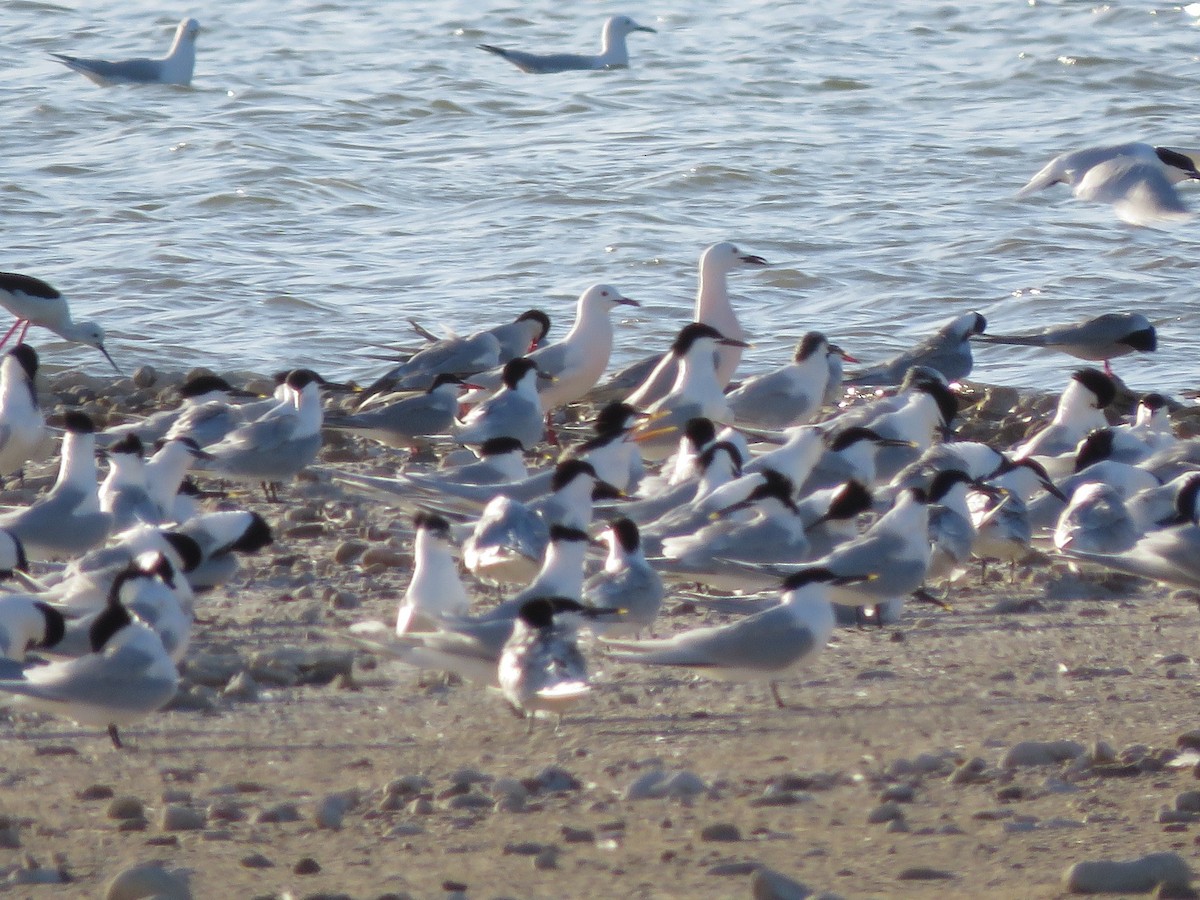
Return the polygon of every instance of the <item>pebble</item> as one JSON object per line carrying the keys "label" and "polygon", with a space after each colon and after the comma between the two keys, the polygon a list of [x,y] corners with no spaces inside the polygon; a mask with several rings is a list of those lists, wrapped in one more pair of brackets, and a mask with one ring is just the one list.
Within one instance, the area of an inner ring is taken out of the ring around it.
{"label": "pebble", "polygon": [[1079,862],[1068,868],[1063,875],[1064,886],[1069,893],[1148,893],[1163,884],[1173,887],[1186,887],[1190,884],[1191,873],[1187,863],[1180,855],[1170,852],[1148,854],[1139,858],[1121,861],[1111,860],[1099,860]]}
{"label": "pebble", "polygon": [[411,559],[409,555],[386,546],[373,546],[365,550],[360,559],[360,564],[365,567],[377,565],[392,569],[411,567]]}
{"label": "pebble", "polygon": [[248,671],[241,671],[231,679],[221,692],[221,696],[245,702],[256,702],[259,698],[259,687]]}
{"label": "pebble", "polygon": [[321,872],[322,868],[316,860],[311,857],[303,857],[292,868],[293,873],[299,875],[312,875]]}
{"label": "pebble", "polygon": [[201,830],[206,826],[206,819],[203,812],[181,804],[169,804],[162,809],[159,823],[162,830],[169,832]]}
{"label": "pebble", "polygon": [[751,895],[754,900],[805,900],[811,896],[812,892],[807,886],[767,867],[759,867],[751,877]]}
{"label": "pebble", "polygon": [[1087,749],[1082,745],[1069,739],[1059,741],[1025,741],[1014,745],[1008,750],[1000,764],[1004,768],[1014,768],[1032,766],[1054,765],[1073,760],[1083,755]]}
{"label": "pebble", "polygon": [[1200,750],[1200,728],[1183,733],[1176,738],[1176,746],[1180,749],[1185,749]]}
{"label": "pebble", "polygon": [[901,784],[890,786],[881,793],[880,798],[881,802],[911,803],[915,798],[916,791],[914,786],[910,784]]}
{"label": "pebble", "polygon": [[881,804],[873,809],[868,813],[867,820],[868,824],[880,824],[893,821],[897,819],[902,819],[904,815],[899,803],[889,801]]}
{"label": "pebble", "polygon": [[950,783],[957,785],[984,784],[994,780],[994,776],[988,772],[987,762],[982,757],[975,757],[958,766],[949,777]]}
{"label": "pebble", "polygon": [[909,881],[946,880],[956,878],[955,873],[930,867],[917,866],[904,869],[897,876],[898,880]]}
{"label": "pebble", "polygon": [[106,814],[109,819],[123,820],[144,818],[144,805],[140,799],[130,796],[121,796],[113,799],[108,806]]}
{"label": "pebble", "polygon": [[558,850],[554,847],[548,847],[536,855],[533,860],[534,868],[540,871],[546,871],[558,869]]}
{"label": "pebble", "polygon": [[595,833],[590,829],[577,828],[563,824],[560,829],[564,842],[569,844],[584,843],[593,843],[595,840]]}
{"label": "pebble", "polygon": [[314,813],[314,820],[320,828],[335,830],[341,830],[346,812],[358,803],[357,792],[349,791],[328,795],[317,802]]}
{"label": "pebble", "polygon": [[83,801],[89,801],[113,798],[115,794],[114,789],[106,785],[96,784],[84,789],[77,794],[77,798]]}
{"label": "pebble", "polygon": [[582,786],[581,782],[569,772],[556,766],[549,766],[535,776],[536,788],[538,792],[554,793],[580,790]]}
{"label": "pebble", "polygon": [[158,900],[191,900],[192,895],[186,872],[179,870],[168,870],[162,862],[153,861],[135,865],[123,870],[113,877],[106,887],[104,896],[105,900],[139,900],[152,897]]}
{"label": "pebble", "polygon": [[353,563],[369,549],[369,545],[361,541],[342,541],[335,549],[333,556],[334,562],[340,565],[347,565]]}
{"label": "pebble", "polygon": [[254,820],[257,824],[272,824],[301,821],[302,817],[296,805],[289,802],[285,802],[268,807],[259,811]]}
{"label": "pebble", "polygon": [[260,853],[255,852],[244,857],[239,861],[241,866],[252,869],[262,869],[274,867],[274,863],[268,858]]}
{"label": "pebble", "polygon": [[1200,791],[1192,790],[1180,792],[1176,797],[1174,803],[1176,810],[1190,812],[1200,813]]}
{"label": "pebble", "polygon": [[701,840],[707,842],[738,842],[742,840],[741,833],[737,826],[731,823],[723,822],[712,824],[703,828],[700,834]]}
{"label": "pebble", "polygon": [[133,382],[138,388],[147,389],[154,386],[158,378],[158,374],[152,366],[148,365],[142,365],[135,370],[132,377]]}

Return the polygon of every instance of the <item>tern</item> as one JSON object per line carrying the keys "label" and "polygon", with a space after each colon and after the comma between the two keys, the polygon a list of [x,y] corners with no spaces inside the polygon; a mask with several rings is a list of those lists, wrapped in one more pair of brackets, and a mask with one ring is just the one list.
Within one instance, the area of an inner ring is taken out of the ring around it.
{"label": "tern", "polygon": [[399,609],[394,630],[398,635],[435,628],[437,620],[444,616],[463,616],[468,612],[471,600],[459,576],[457,565],[451,553],[449,522],[440,516],[419,511],[413,519],[416,530],[413,555],[414,562],[412,576]]}
{"label": "tern", "polygon": [[1103,361],[1107,374],[1112,375],[1108,360],[1136,352],[1154,352],[1157,348],[1157,336],[1155,328],[1146,317],[1139,313],[1106,313],[1071,325],[1049,326],[1036,332],[1007,335],[977,335],[974,339],[979,343],[1031,346],[1059,351],[1086,361]]}
{"label": "tern", "polygon": [[38,366],[37,354],[29,345],[19,344],[5,355],[0,365],[0,478],[22,472],[24,464],[38,451],[46,436],[44,416],[38,404],[34,380]]}
{"label": "tern", "polygon": [[117,84],[150,83],[181,85],[190,85],[195,65],[196,41],[200,28],[198,21],[192,18],[185,18],[177,26],[172,44],[166,56],[158,59],[140,58],[112,60],[82,58],[57,53],[51,54],[55,59],[100,86],[109,86]]}
{"label": "tern", "polygon": [[1061,182],[1071,186],[1078,199],[1112,204],[1118,218],[1132,225],[1153,225],[1189,217],[1189,213],[1175,187],[1180,181],[1200,179],[1193,152],[1153,146],[1145,143],[1128,143],[1087,148],[1062,154],[1054,158],[1018,192],[1017,197],[1022,198]]}
{"label": "tern", "polygon": [[537,388],[537,378],[548,377],[539,371],[536,363],[527,357],[520,357],[506,363],[503,373],[503,388],[468,413],[461,426],[453,431],[454,439],[463,444],[481,444],[495,437],[511,437],[521,442],[524,447],[533,448],[541,441],[545,431],[543,408]]}
{"label": "tern", "polygon": [[104,346],[104,332],[97,323],[90,321],[73,322],[67,299],[56,289],[42,280],[23,274],[0,272],[0,304],[17,318],[0,343],[1,348],[21,328],[17,343],[23,343],[29,328],[34,325],[45,328],[69,342],[85,344],[99,350],[120,375],[120,371]]}
{"label": "tern", "polygon": [[939,372],[948,383],[966,378],[974,367],[970,340],[984,333],[988,322],[979,312],[967,312],[945,322],[937,332],[910,350],[902,353],[885,362],[856,373],[846,379],[847,383],[857,385],[898,385],[913,366],[922,366]]}
{"label": "tern", "polygon": [[278,501],[278,484],[293,478],[303,469],[314,461],[321,447],[322,410],[316,373],[308,369],[295,369],[286,376],[287,397],[263,416],[236,429],[219,442],[207,448],[210,457],[199,461],[197,467],[227,478],[260,482],[268,501]]}
{"label": "tern", "polygon": [[[456,374],[463,377],[490,370],[520,356],[525,356],[537,349],[550,329],[550,319],[544,312],[535,309],[524,312],[512,322],[463,337],[455,336],[432,341],[399,365],[390,370],[363,391],[367,398],[362,407],[393,391],[420,390],[439,374]],[[434,337],[418,327],[420,333]]]}
{"label": "tern", "polygon": [[594,616],[598,613],[569,598],[542,597],[528,600],[521,606],[497,664],[497,680],[504,697],[518,714],[531,720],[539,712],[555,713],[561,717],[566,708],[576,703],[590,692],[587,664],[578,647],[574,623],[570,621],[577,615]]}
{"label": "tern", "polygon": [[114,747],[122,748],[118,727],[140,721],[167,704],[176,695],[179,679],[175,664],[154,630],[130,614],[121,601],[122,588],[127,581],[144,576],[135,565],[114,581],[104,613],[94,620],[89,635],[91,654],[26,670],[23,679],[0,679],[0,691],[12,695],[11,702],[16,706],[66,717],[80,724],[106,727]]}
{"label": "tern", "polygon": [[779,429],[811,422],[823,405],[831,377],[830,357],[835,356],[850,362],[858,362],[838,346],[831,344],[822,332],[812,331],[805,334],[796,347],[792,362],[785,366],[748,379],[727,395],[727,400],[739,426],[766,429]]}
{"label": "tern", "polygon": [[243,421],[244,407],[235,407],[230,404],[234,398],[258,398],[257,394],[233,387],[224,379],[216,375],[202,374],[189,379],[179,387],[180,405],[174,409],[162,410],[140,421],[127,423],[108,428],[97,436],[102,446],[115,441],[130,433],[136,434],[147,446],[165,438],[170,433],[174,436],[189,435],[201,446],[214,443]]}
{"label": "tern", "polygon": [[365,437],[391,447],[400,449],[420,446],[422,438],[449,433],[457,418],[459,395],[465,383],[455,374],[442,373],[436,376],[425,393],[406,397],[353,414],[325,416],[322,427]]}
{"label": "tern", "polygon": [[108,536],[113,520],[112,515],[101,510],[98,492],[94,424],[86,414],[72,411],[65,414],[59,473],[54,484],[46,495],[35,500],[29,507],[0,515],[0,528],[10,531],[22,544],[31,559],[40,560],[64,559],[79,555],[100,544]]}
{"label": "tern", "polygon": [[1111,377],[1094,368],[1084,368],[1076,371],[1060,397],[1053,417],[1050,423],[1013,449],[1014,460],[1029,457],[1055,457],[1064,454],[1073,454],[1078,444],[1093,430],[1106,427],[1108,423],[1103,411],[1116,397],[1116,386]]}
{"label": "tern", "polygon": [[564,53],[543,54],[504,49],[491,44],[478,44],[479,48],[507,60],[523,72],[530,74],[554,74],[568,71],[597,70],[628,68],[629,58],[625,37],[634,32],[656,33],[656,29],[636,23],[630,16],[618,15],[607,18],[603,26],[601,52],[597,55],[584,55]]}
{"label": "tern", "polygon": [[780,604],[725,625],[694,629],[663,639],[606,642],[609,657],[623,662],[688,669],[706,678],[737,681],[768,680],[774,701],[779,708],[787,708],[776,684],[817,655],[829,641],[837,624],[828,590],[833,585],[848,585],[862,580],[864,576],[838,574],[826,568],[808,567],[790,574],[783,583]]}
{"label": "tern", "polygon": [[[670,392],[646,408],[649,418],[636,429],[633,438],[641,445],[643,457],[653,460],[663,459],[675,449],[680,431],[691,418],[700,417],[721,421],[732,418],[715,365],[715,349],[720,346],[747,347],[746,342],[726,336],[711,326],[695,322],[684,327],[673,342],[670,355],[678,362],[678,373]],[[635,406],[636,401],[626,401]]]}
{"label": "tern", "polygon": [[19,663],[23,663],[29,650],[44,650],[55,647],[64,637],[66,626],[63,614],[57,609],[36,596],[27,594],[0,594],[0,658]]}
{"label": "tern", "polygon": [[598,634],[616,636],[631,632],[638,637],[642,629],[652,628],[658,616],[665,594],[662,579],[646,561],[636,523],[627,518],[619,518],[609,523],[602,536],[609,546],[609,552],[603,569],[587,580],[583,588],[585,601],[589,606],[600,609],[620,608],[623,613],[611,619],[600,618],[592,623],[592,630]]}
{"label": "tern", "polygon": [[[614,337],[611,313],[617,306],[641,306],[638,302],[622,295],[620,291],[611,285],[599,284],[590,287],[581,294],[577,301],[575,321],[569,333],[561,340],[530,353],[527,358],[535,363],[540,372],[550,376],[538,386],[543,410],[548,413],[561,406],[579,399],[594,387],[608,365]],[[503,374],[497,371],[471,377],[472,382],[490,390],[499,389]],[[463,402],[472,403],[481,395],[467,394]]]}

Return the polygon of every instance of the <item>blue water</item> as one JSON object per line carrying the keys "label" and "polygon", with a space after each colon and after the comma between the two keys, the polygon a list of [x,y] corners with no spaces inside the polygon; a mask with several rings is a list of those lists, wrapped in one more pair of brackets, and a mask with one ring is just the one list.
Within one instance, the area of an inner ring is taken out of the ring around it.
{"label": "blue water", "polygon": [[[1057,2],[783,2],[612,4],[421,2],[236,2],[192,10],[124,0],[83,4],[8,3],[0,38],[5,127],[0,128],[0,185],[5,225],[0,267],[42,276],[71,296],[75,316],[100,320],[121,366],[265,371],[306,362],[332,377],[368,377],[386,365],[366,357],[368,341],[407,341],[407,317],[467,331],[538,304],[566,331],[577,294],[596,281],[612,282],[644,307],[619,325],[614,365],[662,345],[690,314],[700,249],[725,238],[767,258],[773,267],[736,276],[737,307],[755,343],[743,372],[782,361],[801,332],[818,327],[863,361],[879,359],[912,342],[955,313],[977,308],[998,332],[1073,320],[1108,310],[1140,310],[1161,323],[1159,353],[1117,362],[1132,387],[1194,387],[1198,246],[1191,226],[1139,231],[1059,190],[1019,202],[1012,196],[1031,174],[1062,149],[1127,140],[1197,148],[1194,101],[1200,81],[1198,20],[1178,7]],[[47,58],[54,51],[93,55],[161,55],[179,18],[190,13],[202,22],[194,87],[96,87]],[[660,31],[630,37],[631,70],[530,77],[474,47],[480,40],[514,47],[593,51],[605,15],[624,12]],[[977,350],[976,378],[1023,385],[1058,386],[1077,362],[1040,351],[993,347]],[[103,372],[107,364],[93,351],[46,344],[47,362]]]}

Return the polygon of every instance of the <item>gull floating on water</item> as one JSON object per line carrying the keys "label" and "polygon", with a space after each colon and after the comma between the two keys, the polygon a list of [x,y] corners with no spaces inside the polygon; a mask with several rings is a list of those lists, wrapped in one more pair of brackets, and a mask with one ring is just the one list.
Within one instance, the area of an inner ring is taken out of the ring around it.
{"label": "gull floating on water", "polygon": [[195,63],[195,42],[200,29],[198,21],[192,18],[185,18],[177,26],[172,44],[166,56],[158,59],[140,58],[113,60],[83,58],[57,53],[51,54],[56,60],[101,86],[121,84],[148,83],[190,85]]}
{"label": "gull floating on water", "polygon": [[18,329],[22,328],[16,343],[23,343],[29,328],[34,325],[48,329],[68,342],[83,343],[99,350],[120,375],[120,371],[104,346],[104,331],[93,321],[73,322],[66,298],[56,289],[40,279],[16,273],[0,272],[0,304],[16,317],[16,321],[0,342],[2,348]]}
{"label": "gull floating on water", "polygon": [[603,26],[601,51],[599,55],[586,55],[562,53],[543,54],[504,49],[490,44],[478,44],[479,48],[505,59],[522,71],[531,74],[550,74],[570,71],[629,68],[629,58],[626,43],[626,36],[634,32],[658,33],[654,28],[641,25],[628,16],[619,15],[608,18]]}
{"label": "gull floating on water", "polygon": [[1020,198],[1059,183],[1071,184],[1075,197],[1084,200],[1111,204],[1118,218],[1132,225],[1156,225],[1188,218],[1190,213],[1174,186],[1181,181],[1200,179],[1194,151],[1183,151],[1136,142],[1124,144],[1087,148],[1058,155],[1039,172],[1016,194]]}

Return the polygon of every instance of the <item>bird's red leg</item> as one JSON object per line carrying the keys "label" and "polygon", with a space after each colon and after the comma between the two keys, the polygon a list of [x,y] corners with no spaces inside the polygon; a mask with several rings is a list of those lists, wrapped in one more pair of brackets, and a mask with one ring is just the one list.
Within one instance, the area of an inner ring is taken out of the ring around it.
{"label": "bird's red leg", "polygon": [[4,346],[12,336],[17,329],[21,325],[22,321],[21,319],[16,319],[11,327],[2,340],[0,340],[0,349]]}

